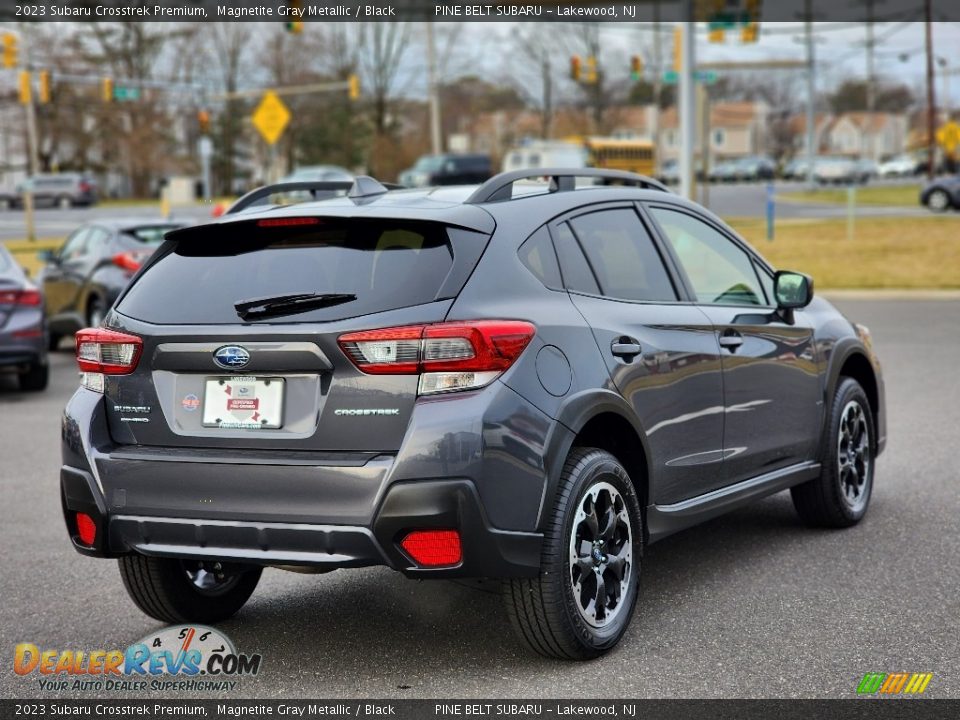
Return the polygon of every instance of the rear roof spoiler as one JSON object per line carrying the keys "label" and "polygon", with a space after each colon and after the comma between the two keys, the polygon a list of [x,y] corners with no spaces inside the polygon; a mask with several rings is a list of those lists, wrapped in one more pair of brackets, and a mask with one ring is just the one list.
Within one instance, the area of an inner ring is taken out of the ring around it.
{"label": "rear roof spoiler", "polygon": [[346,196],[352,199],[359,199],[377,196],[392,190],[404,189],[403,186],[380,182],[368,176],[358,176],[352,181],[300,181],[276,183],[256,188],[235,201],[224,214],[236,214],[256,204],[260,200],[271,195],[290,192],[309,192],[312,200],[325,199],[329,193],[345,192]]}

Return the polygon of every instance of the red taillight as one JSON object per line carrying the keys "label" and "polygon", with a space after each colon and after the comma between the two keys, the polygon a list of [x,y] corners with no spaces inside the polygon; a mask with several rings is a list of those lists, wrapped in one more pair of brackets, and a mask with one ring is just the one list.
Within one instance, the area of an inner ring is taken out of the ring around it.
{"label": "red taillight", "polygon": [[93,547],[96,537],[97,529],[94,520],[88,515],[84,513],[76,513],[76,523],[79,539],[85,545]]}
{"label": "red taillight", "polygon": [[131,252],[116,253],[112,258],[113,264],[121,268],[130,272],[135,272],[139,270],[142,265],[144,254]]}
{"label": "red taillight", "polygon": [[345,353],[360,370],[369,374],[421,374],[420,390],[422,394],[480,387],[488,383],[514,363],[535,335],[535,327],[528,322],[507,320],[482,320],[399,327],[345,334],[337,340]]}
{"label": "red taillight", "polygon": [[460,536],[457,530],[419,530],[408,533],[401,542],[401,546],[419,566],[451,566],[460,563],[462,559],[462,552]]}
{"label": "red taillight", "polygon": [[85,373],[97,373],[117,375],[131,373],[136,367],[142,351],[142,341],[140,337],[100,328],[87,328],[76,333],[76,355],[80,370]]}
{"label": "red taillight", "polygon": [[81,182],[80,184],[79,182],[78,188],[80,192],[87,192],[91,190],[91,185],[85,182]]}
{"label": "red taillight", "polygon": [[10,290],[0,291],[0,305],[39,306],[42,302],[42,295],[38,290],[32,289],[26,290]]}
{"label": "red taillight", "polygon": [[262,219],[257,222],[258,227],[281,227],[296,226],[315,225],[320,223],[319,219],[315,217],[291,217],[289,218],[276,218]]}

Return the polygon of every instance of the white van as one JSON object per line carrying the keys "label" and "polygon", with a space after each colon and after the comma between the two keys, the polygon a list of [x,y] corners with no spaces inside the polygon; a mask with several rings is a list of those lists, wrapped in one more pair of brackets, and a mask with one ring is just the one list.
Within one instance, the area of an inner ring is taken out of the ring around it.
{"label": "white van", "polygon": [[588,154],[585,148],[578,144],[560,141],[538,141],[527,145],[518,146],[511,149],[505,154],[502,168],[504,172],[534,168],[576,168],[587,167]]}

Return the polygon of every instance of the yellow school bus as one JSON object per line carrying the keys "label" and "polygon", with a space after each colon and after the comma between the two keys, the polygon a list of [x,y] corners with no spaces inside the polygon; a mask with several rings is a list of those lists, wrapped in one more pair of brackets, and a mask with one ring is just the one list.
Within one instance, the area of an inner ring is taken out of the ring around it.
{"label": "yellow school bus", "polygon": [[583,140],[583,144],[588,152],[588,165],[593,167],[628,171],[654,177],[656,170],[655,154],[653,143],[645,140],[629,140],[612,138],[588,137]]}

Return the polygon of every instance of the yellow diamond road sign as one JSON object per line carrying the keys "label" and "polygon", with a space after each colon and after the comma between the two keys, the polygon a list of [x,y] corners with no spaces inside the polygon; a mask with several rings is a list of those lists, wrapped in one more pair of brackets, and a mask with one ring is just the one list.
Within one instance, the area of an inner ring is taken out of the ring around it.
{"label": "yellow diamond road sign", "polygon": [[252,119],[253,124],[267,143],[271,145],[275,144],[282,134],[289,122],[291,116],[288,109],[274,91],[267,91],[254,112]]}
{"label": "yellow diamond road sign", "polygon": [[960,125],[954,122],[950,122],[940,127],[936,134],[936,138],[939,144],[949,153],[953,153],[960,144]]}

